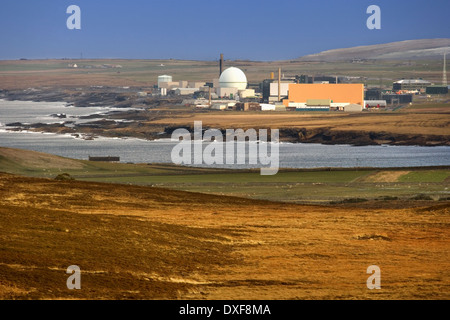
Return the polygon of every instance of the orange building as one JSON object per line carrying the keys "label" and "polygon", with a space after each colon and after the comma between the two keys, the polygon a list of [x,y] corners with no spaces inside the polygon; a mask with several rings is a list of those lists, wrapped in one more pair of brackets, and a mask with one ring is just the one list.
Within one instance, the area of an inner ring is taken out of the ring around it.
{"label": "orange building", "polygon": [[358,104],[364,107],[364,84],[289,84],[288,98],[283,101],[283,103],[287,108],[290,103],[294,103],[307,104],[308,101],[328,100],[334,104]]}

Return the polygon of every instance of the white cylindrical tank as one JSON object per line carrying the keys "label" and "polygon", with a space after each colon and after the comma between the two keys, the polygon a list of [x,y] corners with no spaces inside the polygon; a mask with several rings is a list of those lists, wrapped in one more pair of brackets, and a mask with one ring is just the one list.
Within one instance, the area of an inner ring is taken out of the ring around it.
{"label": "white cylindrical tank", "polygon": [[161,75],[159,76],[158,77],[158,88],[160,87],[160,83],[163,82],[172,82],[172,76],[166,75]]}
{"label": "white cylindrical tank", "polygon": [[247,87],[247,80],[246,76],[243,71],[238,68],[234,67],[230,67],[223,71],[219,79],[219,86],[222,88],[236,88],[239,90],[245,90]]}

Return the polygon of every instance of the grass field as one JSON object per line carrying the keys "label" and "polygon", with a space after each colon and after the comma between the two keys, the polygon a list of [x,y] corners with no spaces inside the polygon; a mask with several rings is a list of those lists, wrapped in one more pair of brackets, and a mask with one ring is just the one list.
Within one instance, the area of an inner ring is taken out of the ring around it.
{"label": "grass field", "polygon": [[[45,86],[82,86],[86,85],[151,86],[157,83],[157,76],[164,74],[169,74],[173,76],[174,81],[185,80],[195,80],[211,82],[218,77],[219,67],[218,61],[166,60],[34,60],[0,61],[0,82],[4,89],[14,89]],[[411,63],[398,60],[392,61],[368,61],[361,63],[339,62],[325,63],[293,61],[256,62],[252,61],[225,61],[225,67],[233,66],[241,68],[245,72],[250,83],[258,83],[265,79],[269,78],[271,72],[276,72],[280,67],[284,75],[311,74],[318,74],[357,77],[362,77],[359,82],[363,81],[367,85],[377,86],[381,83],[386,86],[391,87],[393,81],[403,78],[422,78],[434,82],[441,81],[442,63],[436,60],[418,60]],[[99,67],[105,64],[119,65],[122,67],[105,69]],[[78,69],[69,68],[68,64],[78,64]],[[87,70],[86,66],[94,67]]]}
{"label": "grass field", "polygon": [[449,196],[450,172],[449,168],[397,169],[339,169],[293,170],[281,169],[278,174],[271,176],[261,176],[258,170],[228,170],[186,167],[163,164],[146,165],[96,162],[68,159],[29,151],[0,148],[0,171],[35,177],[55,178],[58,174],[67,173],[77,180],[125,184],[155,186],[179,190],[277,201],[301,203],[316,203],[325,204],[359,198],[378,202],[377,205],[390,205],[381,200],[391,197],[406,200],[425,194],[434,201],[445,199]]}

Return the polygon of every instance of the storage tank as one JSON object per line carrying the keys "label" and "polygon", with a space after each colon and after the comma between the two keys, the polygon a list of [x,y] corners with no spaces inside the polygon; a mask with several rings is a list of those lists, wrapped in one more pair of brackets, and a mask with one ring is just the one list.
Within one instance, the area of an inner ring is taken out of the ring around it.
{"label": "storage tank", "polygon": [[166,75],[161,75],[159,76],[158,77],[158,88],[160,88],[160,83],[163,82],[172,82],[172,76]]}
{"label": "storage tank", "polygon": [[222,88],[236,88],[239,90],[245,90],[247,87],[247,79],[243,71],[238,68],[234,67],[230,67],[223,71],[219,79],[219,86]]}

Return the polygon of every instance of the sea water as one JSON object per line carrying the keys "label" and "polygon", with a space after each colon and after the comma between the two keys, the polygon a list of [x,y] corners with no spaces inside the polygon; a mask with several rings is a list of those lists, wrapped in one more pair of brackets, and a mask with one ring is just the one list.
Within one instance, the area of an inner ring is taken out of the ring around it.
{"label": "sea water", "polygon": [[[171,163],[171,151],[178,142],[170,139],[163,139],[152,141],[134,138],[112,138],[100,137],[93,140],[83,140],[68,134],[37,133],[33,132],[15,132],[7,130],[4,124],[14,122],[31,123],[42,122],[47,123],[64,121],[50,116],[55,113],[64,113],[76,121],[83,121],[77,117],[98,113],[103,113],[113,110],[109,108],[100,107],[84,108],[66,107],[64,102],[36,102],[8,101],[0,100],[0,147],[9,147],[37,151],[71,158],[87,160],[89,156],[119,156],[122,162],[143,163]],[[446,146],[427,147],[419,146],[366,146],[332,145],[297,143],[280,143],[279,151],[280,167],[285,168],[355,167],[405,167],[450,165],[450,147]],[[258,166],[248,164],[248,158],[252,156],[247,153],[247,164],[241,165],[213,165],[214,167],[229,168],[254,168]]]}

